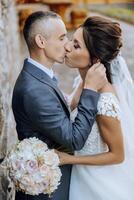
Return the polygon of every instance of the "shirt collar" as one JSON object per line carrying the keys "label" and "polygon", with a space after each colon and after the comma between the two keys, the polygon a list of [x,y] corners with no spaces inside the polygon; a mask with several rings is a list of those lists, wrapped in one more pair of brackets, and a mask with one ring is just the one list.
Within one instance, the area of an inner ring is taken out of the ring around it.
{"label": "shirt collar", "polygon": [[31,58],[28,58],[28,62],[34,65],[43,71],[49,76],[50,76],[51,80],[53,78],[54,74],[53,70],[51,69],[49,69],[43,65]]}

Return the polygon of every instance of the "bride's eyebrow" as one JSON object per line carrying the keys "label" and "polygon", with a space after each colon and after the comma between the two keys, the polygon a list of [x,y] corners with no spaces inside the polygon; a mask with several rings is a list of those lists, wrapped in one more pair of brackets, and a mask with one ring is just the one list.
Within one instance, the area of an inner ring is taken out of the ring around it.
{"label": "bride's eyebrow", "polygon": [[82,44],[76,39],[74,39],[74,43],[76,43],[80,45]]}

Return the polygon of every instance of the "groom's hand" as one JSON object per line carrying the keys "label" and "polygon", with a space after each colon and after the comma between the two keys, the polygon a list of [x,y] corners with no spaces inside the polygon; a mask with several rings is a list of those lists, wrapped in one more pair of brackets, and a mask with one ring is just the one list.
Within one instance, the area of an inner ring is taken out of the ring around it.
{"label": "groom's hand", "polygon": [[85,89],[89,89],[93,90],[98,91],[102,88],[104,87],[104,86],[108,81],[106,77],[106,69],[103,64],[99,63],[97,63],[93,65],[88,71],[85,78],[85,82],[84,87]]}

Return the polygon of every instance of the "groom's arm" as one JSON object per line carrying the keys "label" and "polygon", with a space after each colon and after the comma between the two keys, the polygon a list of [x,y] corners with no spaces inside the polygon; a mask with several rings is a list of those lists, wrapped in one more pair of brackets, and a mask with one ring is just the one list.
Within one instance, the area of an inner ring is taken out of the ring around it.
{"label": "groom's arm", "polygon": [[97,110],[97,104],[99,96],[99,94],[98,93],[91,90],[85,89],[83,90],[78,107],[78,114],[76,118],[74,123],[70,120],[65,112],[61,103],[57,96],[52,89],[53,88],[48,88],[48,86],[46,86],[46,91],[44,86],[43,90],[42,88],[37,88],[35,92],[35,88],[27,93],[24,97],[24,103],[25,111],[28,116],[30,119],[32,126],[38,127],[38,130],[48,138],[53,141],[71,150],[77,150],[81,149],[84,145],[87,138],[90,132],[96,116]]}

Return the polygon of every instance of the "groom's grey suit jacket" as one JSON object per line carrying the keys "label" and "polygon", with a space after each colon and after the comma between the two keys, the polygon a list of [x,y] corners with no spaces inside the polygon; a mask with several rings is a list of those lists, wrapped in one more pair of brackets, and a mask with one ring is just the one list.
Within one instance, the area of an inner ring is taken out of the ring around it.
{"label": "groom's grey suit jacket", "polygon": [[[25,60],[23,68],[16,82],[13,93],[12,104],[13,111],[16,123],[16,127],[19,139],[22,140],[25,138],[36,137],[43,141],[47,143],[50,148],[57,148],[62,147],[67,149],[70,151],[78,150],[82,148],[90,132],[95,119],[96,114],[97,110],[97,105],[99,94],[93,91],[85,89],[83,90],[78,107],[78,114],[76,118],[74,124],[70,119],[70,113],[66,102],[62,94],[58,88],[56,84],[46,73],[27,61]],[[70,164],[65,166],[61,167],[62,175],[61,183],[59,187],[56,191],[52,196],[52,200],[69,200],[69,189],[71,170]],[[42,194],[38,196],[34,196],[26,195],[20,192],[16,192],[16,200],[49,200],[48,196]]]}

